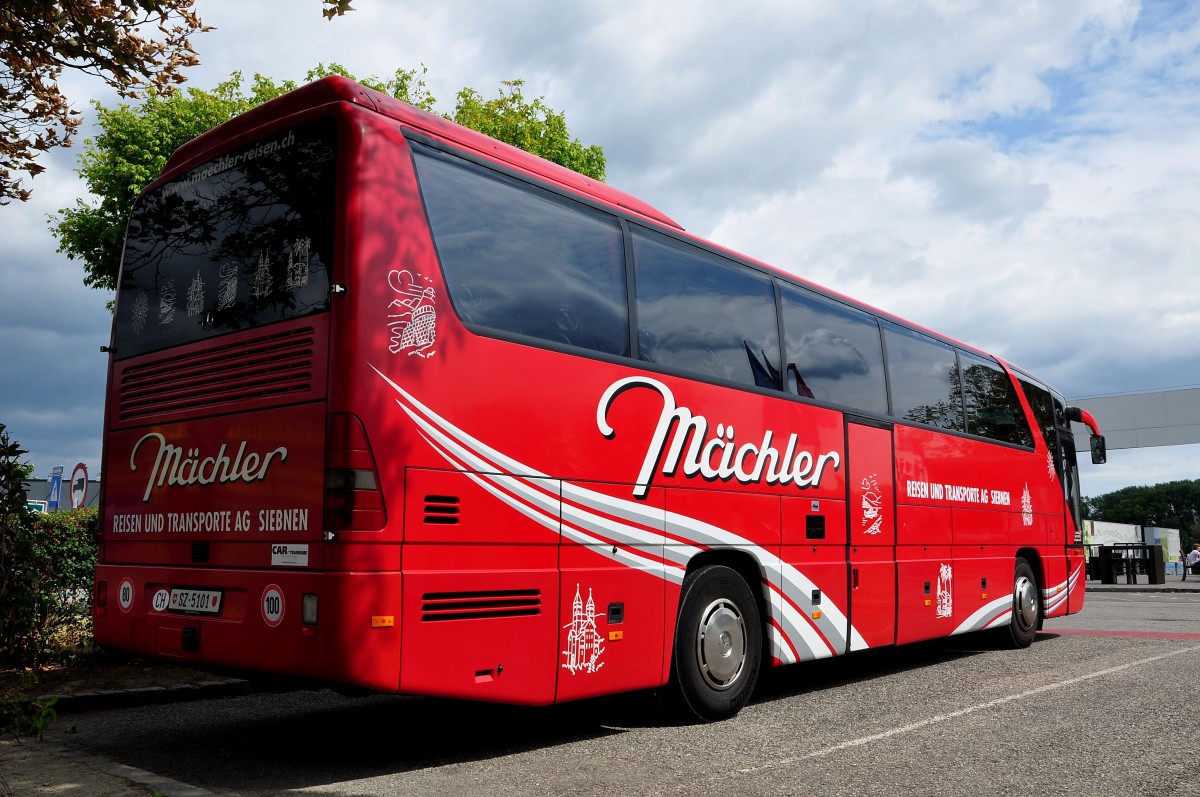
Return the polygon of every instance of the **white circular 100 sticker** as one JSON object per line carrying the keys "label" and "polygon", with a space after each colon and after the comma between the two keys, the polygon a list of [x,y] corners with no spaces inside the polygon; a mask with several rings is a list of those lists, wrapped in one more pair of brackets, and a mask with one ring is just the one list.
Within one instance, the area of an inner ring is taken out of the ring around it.
{"label": "white circular 100 sticker", "polygon": [[121,580],[118,590],[118,600],[121,611],[125,612],[129,612],[132,607],[134,599],[134,587],[132,581],[128,578]]}
{"label": "white circular 100 sticker", "polygon": [[285,603],[282,590],[276,585],[272,584],[266,587],[262,595],[261,610],[264,621],[270,626],[274,627],[280,625],[285,612]]}

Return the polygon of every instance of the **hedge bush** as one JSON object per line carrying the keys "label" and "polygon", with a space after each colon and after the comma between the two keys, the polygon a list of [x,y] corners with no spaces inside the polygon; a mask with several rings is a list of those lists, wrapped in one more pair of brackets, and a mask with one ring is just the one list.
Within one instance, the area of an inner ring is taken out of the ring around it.
{"label": "hedge bush", "polygon": [[0,423],[0,668],[38,667],[73,658],[77,653],[91,651],[91,606],[93,577],[97,554],[96,534],[98,515],[96,508],[36,514],[27,509],[19,459],[26,453],[9,436]]}

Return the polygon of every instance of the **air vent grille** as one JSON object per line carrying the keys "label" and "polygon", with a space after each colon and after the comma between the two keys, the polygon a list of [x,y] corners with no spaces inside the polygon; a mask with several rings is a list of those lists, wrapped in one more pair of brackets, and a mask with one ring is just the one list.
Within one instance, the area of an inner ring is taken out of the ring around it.
{"label": "air vent grille", "polygon": [[128,367],[122,374],[118,420],[127,421],[203,408],[210,409],[223,404],[286,397],[297,397],[313,389],[315,334],[312,326],[303,326],[286,331],[220,346],[207,347],[199,353],[191,352]]}
{"label": "air vent grille", "polygon": [[422,596],[422,622],[431,622],[535,616],[540,615],[542,603],[540,589],[525,590],[507,590],[460,592],[426,593]]}
{"label": "air vent grille", "polygon": [[459,498],[455,496],[435,495],[425,495],[424,523],[436,525],[453,525],[459,523],[460,505]]}

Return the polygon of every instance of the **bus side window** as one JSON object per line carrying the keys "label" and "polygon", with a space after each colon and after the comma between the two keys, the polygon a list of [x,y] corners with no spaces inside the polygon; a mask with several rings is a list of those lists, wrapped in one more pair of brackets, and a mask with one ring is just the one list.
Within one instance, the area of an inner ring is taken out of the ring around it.
{"label": "bus side window", "polygon": [[1008,374],[995,362],[961,350],[959,355],[963,373],[964,399],[966,407],[968,433],[1029,448],[1034,447],[1033,437]]}
{"label": "bus side window", "polygon": [[422,194],[452,302],[461,319],[471,325],[616,355],[630,355],[623,241],[616,218],[531,185],[492,172],[467,161],[412,142]]}
{"label": "bus side window", "polygon": [[884,377],[883,355],[877,321],[872,315],[824,298],[804,289],[785,284],[782,288],[782,307],[788,392],[879,414],[887,414],[887,396]]}
{"label": "bus side window", "polygon": [[1039,427],[1044,441],[1052,455],[1052,459],[1056,472],[1061,475],[1062,469],[1062,454],[1056,429],[1055,404],[1053,397],[1049,391],[1025,379],[1018,379],[1034,414],[1035,420]]}
{"label": "bus side window", "polygon": [[965,431],[962,391],[955,349],[914,331],[886,322],[884,326],[888,373],[891,383],[894,415],[900,419],[958,432]]}
{"label": "bus side window", "polygon": [[664,236],[639,230],[634,233],[634,255],[640,358],[646,361],[741,384],[780,389],[779,349],[773,285],[766,275]]}

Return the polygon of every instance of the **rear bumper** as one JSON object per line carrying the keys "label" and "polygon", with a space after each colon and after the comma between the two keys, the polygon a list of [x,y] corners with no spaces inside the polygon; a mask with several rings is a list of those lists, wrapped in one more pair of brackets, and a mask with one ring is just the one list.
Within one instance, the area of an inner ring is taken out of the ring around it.
{"label": "rear bumper", "polygon": [[[95,581],[107,595],[103,605],[94,606],[94,634],[98,645],[144,656],[175,661],[205,668],[260,672],[359,686],[382,691],[397,691],[399,685],[401,576],[398,572],[336,572],[204,569],[118,565],[99,565]],[[215,614],[188,613],[156,608],[167,604],[162,593],[181,588],[220,592],[220,611]],[[316,623],[303,623],[302,608],[306,595],[316,596]]]}

